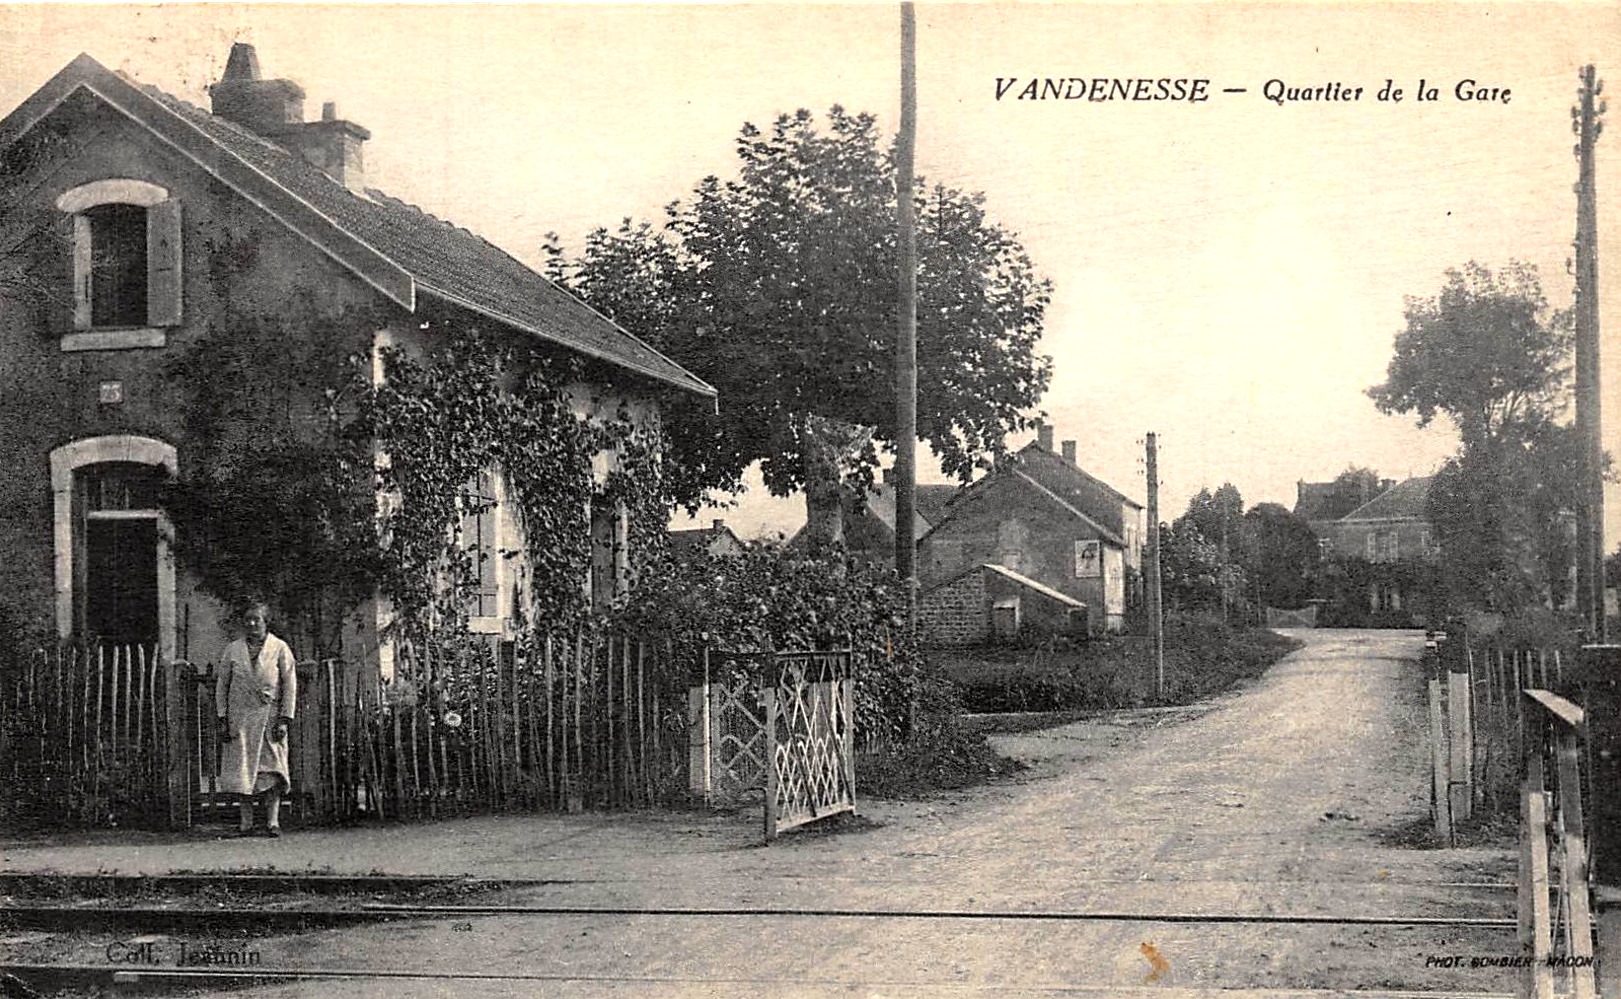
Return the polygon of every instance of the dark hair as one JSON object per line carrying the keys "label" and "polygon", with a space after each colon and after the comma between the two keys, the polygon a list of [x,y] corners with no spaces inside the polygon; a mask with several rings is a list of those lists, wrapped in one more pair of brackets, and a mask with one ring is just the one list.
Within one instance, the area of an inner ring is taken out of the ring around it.
{"label": "dark hair", "polygon": [[236,620],[240,621],[244,619],[249,611],[256,609],[264,609],[268,617],[270,609],[270,604],[268,600],[258,594],[250,594],[237,600],[234,607],[233,614]]}

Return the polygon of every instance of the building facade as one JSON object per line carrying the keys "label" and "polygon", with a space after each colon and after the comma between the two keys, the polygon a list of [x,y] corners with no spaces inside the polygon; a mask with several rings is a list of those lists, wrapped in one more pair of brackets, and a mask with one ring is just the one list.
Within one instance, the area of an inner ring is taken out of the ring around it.
{"label": "building facade", "polygon": [[992,471],[963,489],[944,507],[942,517],[919,542],[918,574],[924,594],[981,565],[999,566],[1086,606],[1092,630],[1123,630],[1127,613],[1139,595],[1143,506],[1078,467],[1074,441],[1064,441],[1062,452],[1053,451],[1053,429],[1043,424],[1034,443],[1000,461]]}
{"label": "building facade", "polygon": [[[276,354],[372,357],[373,384],[383,378],[380,356],[390,347],[422,351],[430,318],[464,322],[578,362],[579,380],[567,389],[578,417],[657,425],[661,398],[671,392],[714,395],[707,385],[493,245],[366,186],[362,150],[371,133],[326,106],[320,120],[305,121],[302,90],[292,81],[263,78],[252,46],[237,44],[206,111],[79,56],[0,122],[0,395],[0,592],[15,621],[51,621],[59,638],[149,645],[161,658],[207,658],[223,641],[227,612],[175,556],[175,526],[163,505],[162,483],[195,475],[208,431],[188,418],[187,400],[210,386],[183,361],[212,341],[248,337],[243,315],[293,316]],[[472,620],[474,629],[499,632],[520,612],[524,578],[545,567],[492,554],[522,545],[523,530],[498,467],[464,487],[486,501],[462,528],[469,544],[489,549]],[[388,674],[387,607],[373,600],[351,621],[345,647]],[[236,402],[317,413],[324,405],[315,388],[269,378]],[[623,518],[581,511],[581,531],[601,535],[609,550],[593,574],[613,574],[623,568]],[[615,468],[616,454],[600,454],[594,465],[599,477]],[[593,577],[581,586],[612,592],[614,580]]]}

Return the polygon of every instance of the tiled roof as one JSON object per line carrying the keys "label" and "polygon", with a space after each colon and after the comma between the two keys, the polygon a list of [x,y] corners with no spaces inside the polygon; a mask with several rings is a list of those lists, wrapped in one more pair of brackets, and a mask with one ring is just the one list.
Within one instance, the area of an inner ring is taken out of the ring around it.
{"label": "tiled roof", "polygon": [[996,563],[982,563],[968,568],[949,578],[929,586],[925,592],[931,592],[952,584],[966,577],[987,571],[995,573],[1037,593],[1071,607],[1083,609],[1087,607],[1086,603],[1052,588],[1020,573]]}
{"label": "tiled roof", "polygon": [[153,87],[141,88],[189,121],[203,132],[412,275],[424,291],[568,347],[690,390],[713,395],[714,390],[660,353],[485,239],[372,188],[362,198],[297,155]]}
{"label": "tiled roof", "polygon": [[920,484],[915,487],[915,502],[917,513],[932,526],[944,518],[946,505],[960,492],[961,487],[953,484]]}
{"label": "tiled roof", "polygon": [[1426,519],[1428,495],[1434,476],[1413,477],[1397,484],[1345,516],[1342,521],[1360,521],[1406,519]]}
{"label": "tiled roof", "polygon": [[1061,496],[1068,498],[1076,488],[1083,487],[1094,489],[1119,501],[1141,509],[1143,505],[1127,496],[1105,482],[1066,460],[1059,454],[1041,447],[1038,442],[1032,442],[1014,454],[1019,465],[1045,486]]}
{"label": "tiled roof", "polygon": [[[488,241],[376,190],[357,195],[303,159],[255,134],[151,86],[109,70],[82,54],[6,120],[3,138],[8,141],[32,124],[29,114],[44,113],[79,86],[87,87],[166,138],[218,175],[246,183],[272,213],[298,219],[287,224],[413,312],[420,292],[461,306],[564,347],[685,390],[712,397],[716,391],[693,374]],[[382,279],[364,272],[367,261],[381,268]]]}

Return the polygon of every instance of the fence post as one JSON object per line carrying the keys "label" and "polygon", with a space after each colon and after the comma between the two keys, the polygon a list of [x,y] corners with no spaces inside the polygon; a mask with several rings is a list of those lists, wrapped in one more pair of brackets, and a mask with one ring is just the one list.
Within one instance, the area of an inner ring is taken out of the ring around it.
{"label": "fence post", "polygon": [[1525,778],[1521,793],[1520,861],[1517,891],[1518,899],[1520,956],[1525,961],[1519,995],[1536,999],[1552,999],[1552,977],[1547,962],[1551,947],[1549,932],[1551,925],[1549,863],[1544,765],[1539,738],[1527,743],[1524,760]]}
{"label": "fence post", "polygon": [[711,729],[709,655],[707,647],[703,652],[703,672],[699,682],[689,686],[688,709],[689,756],[689,787],[693,797],[707,805],[711,804],[712,786],[711,761]]}
{"label": "fence post", "polygon": [[184,673],[191,667],[183,661],[172,661],[164,664],[163,671],[165,689],[164,706],[165,740],[165,764],[167,789],[168,825],[174,829],[188,828],[192,825],[191,804],[189,744],[186,712],[187,702]]}
{"label": "fence post", "polygon": [[1597,942],[1595,959],[1599,995],[1621,995],[1621,645],[1589,645],[1583,647],[1573,670],[1572,685],[1579,691],[1586,724],[1589,799],[1586,815],[1590,849]]}
{"label": "fence post", "polygon": [[1452,825],[1450,791],[1450,778],[1445,723],[1443,712],[1440,679],[1432,677],[1428,682],[1431,753],[1432,757],[1433,813],[1436,837],[1443,844],[1452,845]]}
{"label": "fence post", "polygon": [[1472,737],[1470,711],[1469,674],[1453,670],[1447,673],[1448,707],[1447,711],[1451,778],[1450,792],[1452,818],[1455,823],[1468,821],[1472,814],[1473,791],[1472,756]]}
{"label": "fence post", "polygon": [[777,837],[778,815],[778,800],[780,776],[776,764],[776,747],[778,712],[777,687],[768,684],[763,691],[765,706],[765,733],[763,753],[765,759],[764,818],[765,841],[768,845]]}

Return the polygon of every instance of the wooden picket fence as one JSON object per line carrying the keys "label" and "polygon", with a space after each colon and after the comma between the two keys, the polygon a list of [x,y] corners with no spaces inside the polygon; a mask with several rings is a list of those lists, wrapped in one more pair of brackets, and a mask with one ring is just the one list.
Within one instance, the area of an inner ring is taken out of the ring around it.
{"label": "wooden picket fence", "polygon": [[[394,681],[380,684],[339,660],[298,664],[299,696],[289,747],[292,788],[286,820],[302,824],[336,823],[359,818],[409,819],[494,811],[640,808],[686,799],[686,666],[677,663],[668,641],[583,632],[566,635],[537,633],[514,641],[405,642],[397,651]],[[0,659],[0,773],[7,787],[0,820],[79,825],[190,826],[232,803],[219,791],[214,666],[177,662],[158,665],[146,649],[68,648]]]}
{"label": "wooden picket fence", "polygon": [[[363,818],[414,819],[484,812],[650,807],[685,795],[685,672],[678,677],[668,643],[581,632],[570,636],[543,635],[507,642],[406,643],[399,651],[395,679],[387,684],[366,681],[339,660],[299,664],[299,711],[290,732],[290,822],[324,824]],[[218,794],[212,669],[187,670],[188,823],[221,801]]]}
{"label": "wooden picket fence", "polygon": [[166,811],[161,801],[166,783],[164,675],[152,649],[139,646],[66,647],[23,654],[0,649],[0,778],[5,784],[2,816],[16,824],[135,825],[161,824]]}

